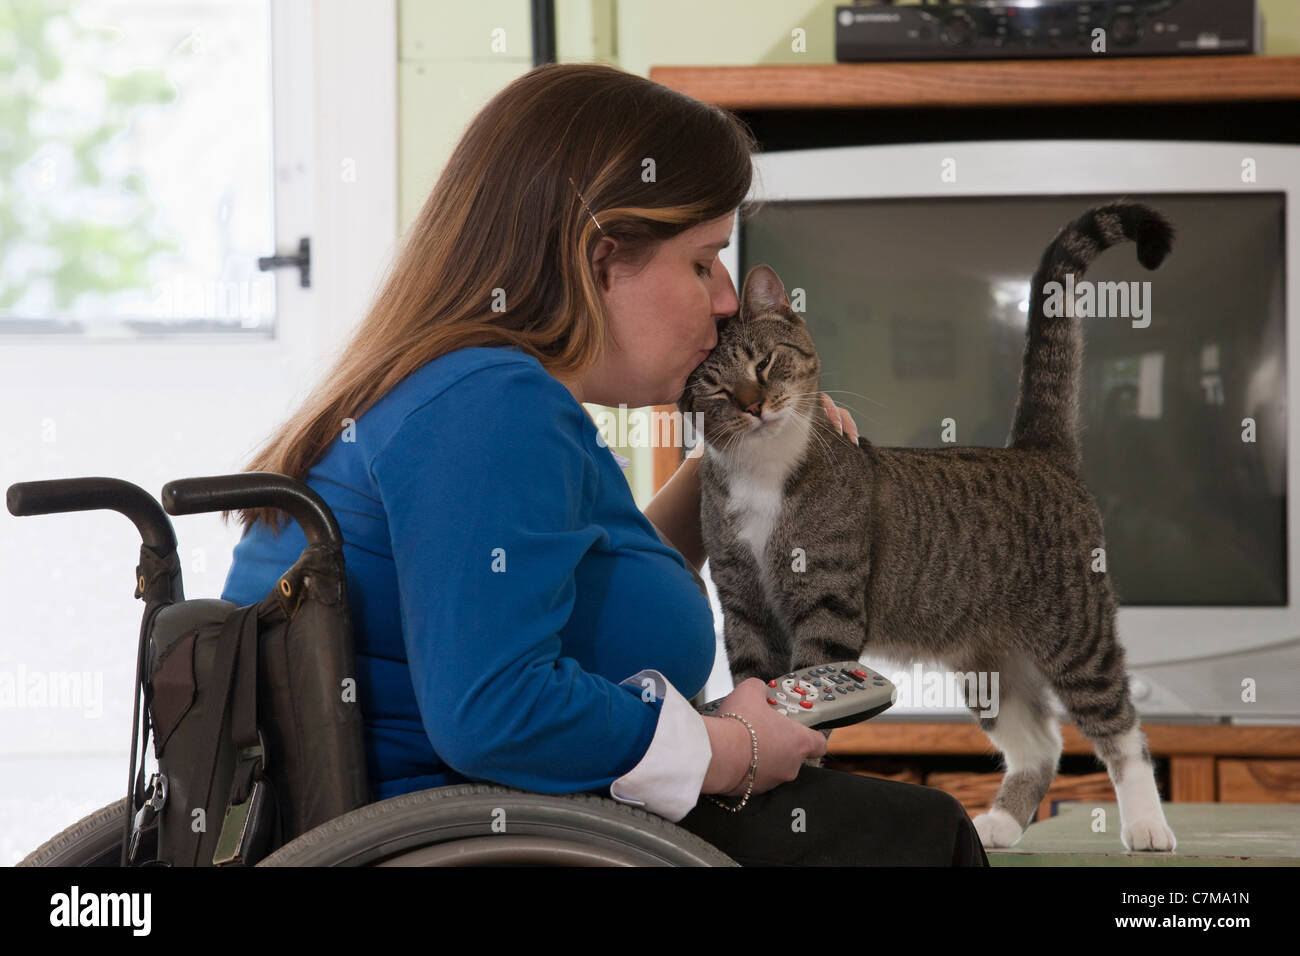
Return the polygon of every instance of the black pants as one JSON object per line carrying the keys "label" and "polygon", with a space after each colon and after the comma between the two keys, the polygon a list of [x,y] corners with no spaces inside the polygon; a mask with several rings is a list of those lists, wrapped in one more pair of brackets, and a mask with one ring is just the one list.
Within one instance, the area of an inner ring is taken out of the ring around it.
{"label": "black pants", "polygon": [[[705,797],[678,824],[721,850],[742,866],[989,866],[988,859],[968,814],[954,797],[938,789],[804,765],[795,779],[752,797],[739,813],[726,812]],[[737,804],[738,798],[723,798],[724,803]]]}

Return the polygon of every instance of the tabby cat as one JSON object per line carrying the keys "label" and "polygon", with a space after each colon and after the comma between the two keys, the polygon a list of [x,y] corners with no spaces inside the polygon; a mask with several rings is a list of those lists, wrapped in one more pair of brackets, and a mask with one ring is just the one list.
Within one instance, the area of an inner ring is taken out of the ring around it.
{"label": "tabby cat", "polygon": [[739,314],[721,322],[718,345],[688,381],[678,409],[702,415],[705,446],[701,469],[703,539],[724,614],[724,640],[734,681],[771,678],[791,670],[872,653],[893,661],[919,661],[954,672],[998,672],[997,716],[983,717],[968,684],[966,702],[1005,761],[1005,773],[991,810],[973,819],[985,847],[1016,845],[1055,776],[1062,743],[1053,695],[1105,763],[1117,793],[1123,845],[1134,850],[1173,850],[1176,840],[1163,815],[1148,748],[1129,691],[1124,649],[1116,637],[1116,602],[1106,573],[1094,571],[1094,548],[1105,548],[1100,511],[1082,479],[1077,423],[1082,337],[1078,319],[1044,317],[1044,285],[1072,273],[1077,281],[1098,253],[1124,240],[1135,242],[1140,263],[1154,270],[1170,251],[1174,230],[1161,213],[1122,199],[1095,207],[1061,230],[1046,250],[1031,283],[1032,300],[1017,405],[1007,448],[881,448],[862,438],[858,446],[836,435],[820,401],[819,360],[804,320],[792,310],[780,278],[763,264],[746,275]]}

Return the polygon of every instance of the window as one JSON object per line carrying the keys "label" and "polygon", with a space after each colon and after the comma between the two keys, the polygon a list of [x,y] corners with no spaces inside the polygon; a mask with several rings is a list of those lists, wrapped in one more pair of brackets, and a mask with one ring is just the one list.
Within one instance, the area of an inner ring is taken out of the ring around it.
{"label": "window", "polygon": [[6,76],[0,107],[7,114],[0,131],[0,333],[117,338],[200,332],[262,337],[272,334],[276,312],[273,273],[260,271],[257,259],[274,253],[273,150],[270,13],[268,0],[51,0],[38,4],[6,4],[0,14],[0,74]]}

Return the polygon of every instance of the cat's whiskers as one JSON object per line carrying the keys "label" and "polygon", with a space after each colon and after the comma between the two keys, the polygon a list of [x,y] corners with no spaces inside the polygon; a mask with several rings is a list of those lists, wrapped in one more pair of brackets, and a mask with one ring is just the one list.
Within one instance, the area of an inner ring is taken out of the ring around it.
{"label": "cat's whiskers", "polygon": [[[847,464],[836,456],[830,445],[833,442],[843,441],[844,437],[829,420],[821,416],[811,416],[806,412],[798,410],[791,406],[793,414],[809,421],[809,435],[822,443],[822,447],[824,452],[823,459],[831,462],[836,469],[837,475],[842,473]],[[818,429],[825,429],[830,434],[824,435],[819,433]]]}
{"label": "cat's whiskers", "polygon": [[829,445],[824,436],[819,435],[816,428],[818,421],[807,413],[798,408],[796,404],[792,402],[785,406],[788,410],[788,417],[810,426],[807,430],[810,440],[819,442],[823,451],[829,452]]}
{"label": "cat's whiskers", "polygon": [[[854,413],[855,421],[860,417],[883,428],[885,426],[881,422],[852,407],[849,403],[845,402],[844,406]],[[802,393],[790,393],[798,397],[820,396],[821,392],[804,392]],[[865,396],[861,396],[869,401],[873,401]],[[827,391],[823,389],[822,391]]]}
{"label": "cat's whiskers", "polygon": [[829,393],[838,392],[851,395],[862,398],[884,408],[888,406],[863,394],[843,389],[822,389],[822,391]]}
{"label": "cat's whiskers", "polygon": [[[788,401],[784,407],[789,409],[788,418],[794,419],[806,427],[809,440],[818,442],[823,458],[833,458],[830,446],[831,439],[820,433],[819,428],[834,431],[834,440],[841,440],[841,434],[825,415],[812,414],[799,408],[797,400],[810,397],[820,398],[822,393],[818,391],[784,393]],[[717,449],[722,454],[730,454],[745,440],[750,428],[736,427],[726,430]],[[717,387],[698,380],[687,387],[694,393],[701,393],[707,390],[711,391]],[[874,419],[850,407],[858,416],[878,425],[882,424]],[[875,401],[866,396],[859,396],[869,401]]]}
{"label": "cat's whiskers", "polygon": [[733,429],[724,436],[724,444],[721,450],[724,456],[729,456],[740,443],[744,435],[744,430],[740,429]]}
{"label": "cat's whiskers", "polygon": [[834,440],[819,433],[818,428],[833,429],[829,422],[801,410],[795,404],[789,404],[790,416],[807,424],[810,439],[819,442],[824,457],[833,461],[834,457],[829,441],[839,440],[839,435],[836,431]]}

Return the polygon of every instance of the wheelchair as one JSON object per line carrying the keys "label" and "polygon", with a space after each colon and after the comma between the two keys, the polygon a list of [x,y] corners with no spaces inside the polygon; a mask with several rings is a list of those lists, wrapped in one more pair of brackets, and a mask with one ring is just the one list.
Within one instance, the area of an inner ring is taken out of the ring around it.
{"label": "wheelchair", "polygon": [[[335,778],[351,796],[310,813],[291,805],[285,787],[270,788],[277,821],[294,821],[282,830],[279,822],[265,853],[248,858],[256,866],[738,866],[736,862],[700,838],[660,816],[594,793],[548,795],[485,783],[463,783],[415,792],[369,803],[364,761],[316,748],[285,756],[284,761],[306,760],[289,790],[304,791],[303,780]],[[148,792],[142,788],[145,752],[136,778],[137,733],[140,728],[141,677],[147,673],[146,647],[166,621],[232,618],[241,610],[228,600],[184,599],[175,532],[168,515],[260,508],[283,510],[303,528],[308,544],[292,572],[310,555],[334,563],[342,578],[342,536],[330,507],[307,484],[269,471],[176,480],[163,487],[161,504],[140,487],[119,479],[92,477],[17,483],[7,489],[7,508],[15,516],[107,509],[121,513],[133,522],[142,538],[135,593],[147,605],[139,647],[128,796],[95,811],[43,843],[17,866],[108,867],[157,863],[159,832],[139,825],[149,806]],[[343,585],[338,600],[316,616],[300,615],[313,631],[303,636],[352,655],[351,624]],[[266,730],[272,756],[287,732],[284,713],[262,707],[258,735]],[[196,853],[194,859],[165,865],[245,865],[238,855],[223,857]],[[144,730],[153,730],[155,754],[159,754],[159,726],[146,696]],[[288,571],[267,600],[287,588]],[[168,754],[173,764],[189,754]],[[258,663],[258,697],[264,678]]]}

